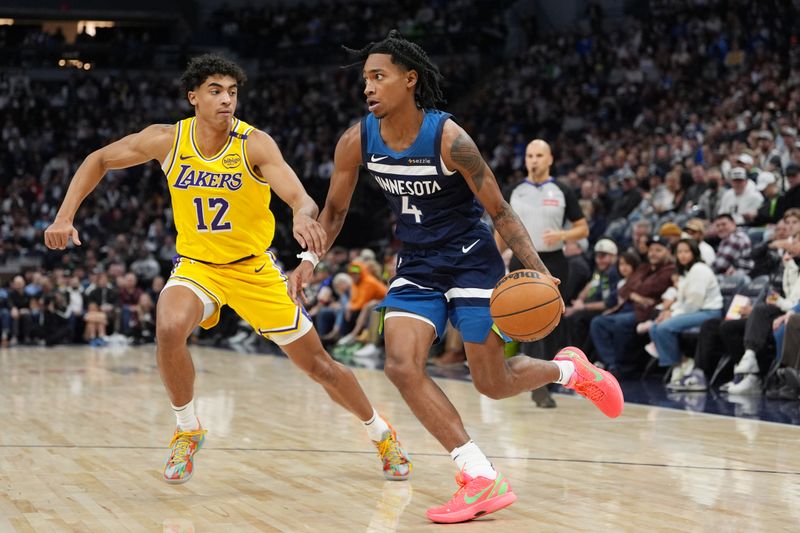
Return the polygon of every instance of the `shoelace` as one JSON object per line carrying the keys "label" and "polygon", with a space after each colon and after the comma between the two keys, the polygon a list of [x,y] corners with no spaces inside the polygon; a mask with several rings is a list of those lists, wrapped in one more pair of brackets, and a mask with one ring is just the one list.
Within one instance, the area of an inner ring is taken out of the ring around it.
{"label": "shoelace", "polygon": [[386,458],[391,466],[395,466],[406,463],[406,461],[399,452],[398,446],[394,446],[395,442],[393,435],[390,434],[387,438],[377,443],[378,451],[381,458]]}
{"label": "shoelace", "polygon": [[466,493],[466,487],[468,482],[463,476],[460,470],[455,477],[456,482],[460,487],[454,492],[452,498],[451,496],[451,501],[460,497],[462,493]]}
{"label": "shoelace", "polygon": [[170,463],[174,465],[185,461],[185,459],[189,452],[189,448],[193,442],[193,437],[199,436],[205,434],[208,430],[200,429],[195,431],[183,432],[176,432],[171,439],[169,446],[171,447],[175,444],[175,448],[170,459]]}
{"label": "shoelace", "polygon": [[575,386],[575,390],[576,390],[583,395],[593,402],[602,399],[604,395],[604,391],[593,383],[577,383]]}

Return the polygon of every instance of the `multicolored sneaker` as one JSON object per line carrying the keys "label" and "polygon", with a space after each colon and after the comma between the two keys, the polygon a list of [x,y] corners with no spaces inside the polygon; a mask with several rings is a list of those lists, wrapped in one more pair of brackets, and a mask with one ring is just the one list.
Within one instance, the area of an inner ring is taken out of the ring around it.
{"label": "multicolored sneaker", "polygon": [[593,365],[582,351],[575,347],[566,347],[559,351],[554,360],[573,361],[575,369],[574,373],[565,387],[574,390],[594,403],[597,408],[607,416],[611,418],[616,418],[622,413],[624,406],[624,399],[622,391],[616,378],[610,373]]}
{"label": "multicolored sneaker", "polygon": [[516,496],[512,491],[508,481],[502,474],[498,473],[496,479],[492,480],[481,476],[473,478],[462,471],[457,474],[455,478],[459,488],[445,505],[428,509],[426,514],[429,519],[437,523],[454,523],[468,521],[502,509],[510,505],[516,500]]}
{"label": "multicolored sneaker", "polygon": [[164,478],[166,482],[176,484],[186,483],[193,475],[193,460],[194,455],[203,445],[207,431],[201,428],[200,429],[191,431],[181,431],[177,427],[170,443],[171,453],[164,470]]}
{"label": "multicolored sneaker", "polygon": [[380,441],[373,441],[378,450],[379,455],[383,463],[383,471],[384,477],[388,480],[405,480],[409,478],[412,467],[409,456],[406,453],[397,439],[396,432],[388,422],[389,429],[384,432]]}

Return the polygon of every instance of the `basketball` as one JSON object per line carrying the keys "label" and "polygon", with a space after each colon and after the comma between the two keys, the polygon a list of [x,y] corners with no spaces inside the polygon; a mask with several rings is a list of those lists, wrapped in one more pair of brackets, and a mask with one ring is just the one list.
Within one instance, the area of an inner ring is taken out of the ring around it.
{"label": "basketball", "polygon": [[561,316],[561,299],[559,290],[550,277],[533,270],[517,270],[506,275],[495,286],[490,301],[490,310],[492,318],[500,330],[511,338],[520,341],[535,341],[544,338],[559,324]]}

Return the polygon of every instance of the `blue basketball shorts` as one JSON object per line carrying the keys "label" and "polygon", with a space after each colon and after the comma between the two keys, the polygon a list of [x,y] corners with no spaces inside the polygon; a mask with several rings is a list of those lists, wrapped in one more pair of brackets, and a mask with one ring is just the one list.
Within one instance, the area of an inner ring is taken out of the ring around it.
{"label": "blue basketball shorts", "polygon": [[402,249],[398,255],[397,273],[390,283],[389,291],[378,308],[387,311],[398,311],[411,314],[434,326],[436,333],[437,343],[444,334],[448,320],[461,332],[464,342],[483,343],[493,326],[488,304],[494,286],[505,273],[505,268],[492,234],[486,225],[482,223],[441,247],[425,249]]}

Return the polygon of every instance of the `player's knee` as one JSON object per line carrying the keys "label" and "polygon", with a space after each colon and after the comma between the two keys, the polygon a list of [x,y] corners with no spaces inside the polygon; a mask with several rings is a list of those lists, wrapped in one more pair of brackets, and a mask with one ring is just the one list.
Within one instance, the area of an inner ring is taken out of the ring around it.
{"label": "player's knee", "polygon": [[307,369],[307,373],[312,380],[323,385],[333,383],[339,370],[337,367],[338,363],[326,357],[320,357],[315,359],[312,365]]}
{"label": "player's knee", "polygon": [[192,327],[185,320],[181,320],[179,316],[173,316],[157,320],[156,334],[158,345],[172,345],[183,344],[186,340],[191,332]]}
{"label": "player's knee", "polygon": [[391,382],[397,387],[401,389],[404,387],[413,385],[414,383],[418,383],[417,379],[422,372],[410,362],[387,356],[384,367],[384,372]]}
{"label": "player's knee", "polygon": [[473,376],[473,383],[477,391],[481,394],[493,400],[499,400],[508,397],[501,383],[497,383],[496,381],[484,378],[480,378],[476,379],[476,376]]}

